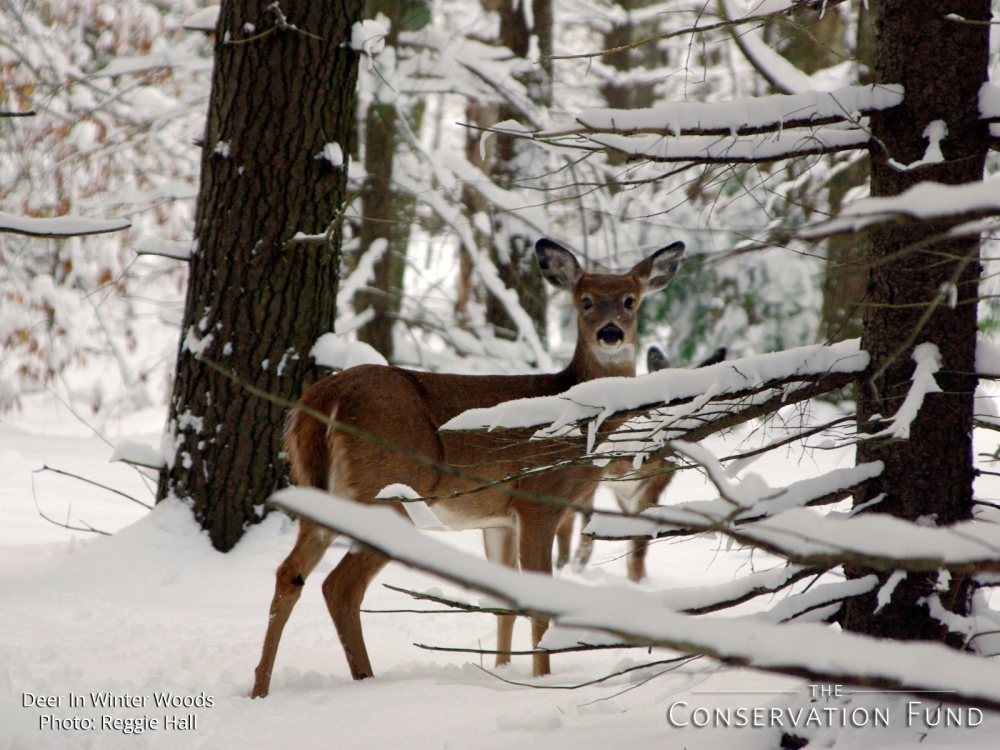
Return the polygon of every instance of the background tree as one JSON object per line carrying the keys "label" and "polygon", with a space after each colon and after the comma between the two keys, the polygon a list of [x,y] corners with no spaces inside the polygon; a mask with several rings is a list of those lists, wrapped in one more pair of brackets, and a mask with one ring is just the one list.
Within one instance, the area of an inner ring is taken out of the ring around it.
{"label": "background tree", "polygon": [[[219,550],[230,550],[248,525],[262,516],[265,498],[281,485],[284,472],[279,456],[284,408],[260,400],[201,360],[213,360],[236,377],[287,399],[297,398],[316,374],[308,353],[319,336],[333,329],[340,248],[339,224],[345,195],[347,146],[353,124],[357,55],[347,44],[361,11],[360,0],[334,4],[313,0],[278,5],[260,2],[223,2],[216,31],[215,62],[195,226],[196,253],[192,257],[176,377],[169,413],[167,465],[161,476],[158,498],[175,497],[192,501],[196,515]],[[289,242],[298,233],[318,235],[330,228],[330,242],[318,245]]]}

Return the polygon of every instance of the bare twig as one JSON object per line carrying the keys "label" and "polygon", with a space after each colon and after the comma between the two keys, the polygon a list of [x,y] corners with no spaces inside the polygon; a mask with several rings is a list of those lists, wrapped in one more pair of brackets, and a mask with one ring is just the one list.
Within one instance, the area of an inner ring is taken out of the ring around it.
{"label": "bare twig", "polygon": [[42,468],[31,472],[35,474],[45,471],[49,471],[58,474],[70,477],[109,491],[119,495],[149,510],[153,509],[153,506],[143,502],[121,491],[87,478],[65,471],[53,468],[43,464]]}

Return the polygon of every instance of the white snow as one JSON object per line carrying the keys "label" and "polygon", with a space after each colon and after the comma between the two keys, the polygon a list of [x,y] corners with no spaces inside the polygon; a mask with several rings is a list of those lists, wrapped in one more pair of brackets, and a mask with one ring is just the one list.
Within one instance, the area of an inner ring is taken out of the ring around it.
{"label": "white snow", "polygon": [[891,602],[891,598],[894,591],[898,584],[907,577],[907,572],[903,570],[896,570],[890,576],[879,590],[877,594],[877,605],[874,611],[876,614]]}
{"label": "white snow", "polygon": [[[677,655],[673,651],[618,650],[554,656],[552,677],[532,679],[529,658],[518,657],[498,675],[531,687],[504,684],[478,668],[491,669],[492,656],[421,651],[413,643],[488,649],[495,643],[495,617],[479,614],[362,613],[366,639],[377,677],[362,683],[352,682],[319,587],[349,545],[338,541],[313,573],[285,631],[269,698],[259,702],[247,699],[266,624],[276,568],[294,544],[298,524],[277,513],[253,528],[229,555],[216,552],[185,506],[169,501],[150,513],[99,488],[48,473],[34,475],[38,505],[54,518],[79,517],[117,535],[107,539],[66,531],[41,521],[33,503],[30,471],[45,463],[90,477],[148,501],[152,498],[134,469],[107,461],[112,450],[64,411],[33,408],[0,424],[0,747],[61,748],[302,747],[437,749],[446,746],[504,750],[513,744],[595,750],[609,747],[774,750],[783,728],[671,728],[664,714],[677,701],[688,703],[674,713],[685,720],[695,708],[819,709],[825,723],[812,726],[814,741],[833,747],[954,748],[993,748],[1000,720],[989,713],[977,728],[906,726],[908,703],[922,697],[853,693],[844,685],[844,698],[816,697],[803,680],[719,667],[703,659],[644,682],[669,666],[638,668]],[[643,588],[662,600],[665,612],[730,600],[754,588],[775,590],[799,569],[779,566],[766,554],[724,553],[716,542],[699,537],[680,544],[653,544],[646,559],[651,578]],[[198,715],[197,731],[147,731],[138,737],[117,731],[39,730],[41,715],[130,718],[194,713]],[[467,592],[393,562],[370,587],[363,606],[373,611],[414,607],[412,601],[379,585],[383,582],[418,591],[444,587],[446,598],[469,600]],[[90,693],[212,695],[214,706],[181,711],[90,708]],[[579,576],[564,570],[562,578],[588,584],[581,594],[589,598],[608,585],[636,595],[624,579],[624,543],[598,543],[594,563]],[[776,631],[794,651],[811,650],[815,658],[838,659],[821,626]],[[594,630],[555,626],[547,633],[545,645],[614,644],[621,638]],[[805,480],[817,470],[812,464],[776,452],[760,460],[771,476]],[[839,727],[840,708],[890,711],[890,729]],[[123,424],[123,438],[154,445],[164,416],[158,411]],[[675,478],[667,500],[710,498],[712,489],[692,471]],[[481,558],[482,536],[475,531],[433,535],[435,539]],[[23,708],[23,693],[64,696],[62,709]],[[538,690],[538,686],[580,684],[630,667],[637,671],[577,690]],[[911,650],[897,660],[925,671],[937,669],[936,651],[917,659]],[[718,622],[753,639],[763,624],[741,620]],[[528,624],[518,618],[514,649],[530,649]],[[823,473],[851,451],[816,453]],[[86,709],[68,709],[66,695],[84,695]],[[837,724],[827,727],[823,709],[836,710]],[[702,631],[715,625],[701,616],[690,621]],[[984,485],[985,496],[997,496],[999,483]],[[977,451],[991,451],[996,442],[978,444]],[[714,454],[732,452],[710,441]],[[923,699],[919,710],[939,705]],[[768,606],[785,601],[783,591]],[[747,575],[743,564],[762,572]]]}
{"label": "white snow", "polygon": [[1000,87],[993,83],[989,82],[984,82],[980,88],[978,98],[979,114],[982,119],[995,119],[1000,118]]}
{"label": "white snow", "polygon": [[604,378],[582,383],[557,396],[510,401],[488,409],[471,409],[450,420],[441,428],[447,430],[465,430],[536,427],[549,424],[548,432],[554,432],[577,421],[651,405],[700,396],[707,393],[715,395],[734,393],[761,386],[771,381],[792,377],[836,373],[860,372],[868,366],[869,355],[859,349],[859,340],[854,339],[827,346],[815,345],[728,361],[695,370],[669,369],[632,379]]}
{"label": "white snow", "polygon": [[202,355],[211,345],[214,339],[214,334],[209,334],[200,338],[194,326],[190,326],[185,336],[182,346],[183,349],[189,351],[197,357]]}
{"label": "white snow", "polygon": [[[595,515],[585,528],[585,532],[604,539],[624,539],[645,536],[654,537],[664,534],[671,529],[710,529],[725,525],[764,518],[789,509],[806,506],[822,498],[842,496],[849,489],[862,482],[880,475],[885,465],[876,461],[855,466],[832,469],[818,476],[800,480],[785,487],[773,488],[763,497],[734,514],[732,503],[721,499],[699,500],[660,506],[649,509],[638,515]],[[676,441],[671,445],[679,445],[681,441]]]}
{"label": "white snow", "polygon": [[75,216],[61,216],[53,218],[36,218],[18,215],[0,211],[0,231],[37,237],[65,237],[80,236],[120,231],[131,227],[131,223],[124,219],[97,219]]}
{"label": "white snow", "polygon": [[[288,488],[273,495],[273,503],[335,529],[400,561],[514,604],[517,608],[549,614],[565,625],[597,629],[649,642],[739,659],[758,668],[779,668],[790,663],[800,664],[820,672],[873,676],[896,681],[916,689],[953,691],[1000,701],[1000,674],[994,664],[936,644],[888,642],[834,631],[816,624],[777,626],[747,619],[692,618],[679,614],[640,592],[621,588],[594,588],[537,574],[523,574],[474,558],[422,534],[388,508],[368,507],[309,488]],[[841,526],[872,521],[870,516],[843,522]],[[895,538],[882,534],[879,541],[895,547]],[[805,509],[782,515],[816,515]],[[945,531],[917,528],[919,532],[934,534]],[[1000,542],[1000,534],[993,533],[993,542]],[[927,662],[934,662],[934,669],[925,669]],[[962,546],[956,534],[955,547]]]}
{"label": "white snow", "polygon": [[316,159],[324,159],[330,163],[334,168],[338,168],[342,167],[344,162],[342,149],[339,143],[331,142],[326,144],[321,152],[315,156]]}
{"label": "white snow", "polygon": [[313,357],[317,364],[339,370],[345,370],[356,366],[368,364],[384,365],[388,364],[385,358],[367,343],[356,341],[349,341],[342,338],[335,333],[327,333],[320,337],[309,352],[309,356]]}
{"label": "white snow", "polygon": [[903,403],[893,417],[891,424],[885,429],[877,433],[873,437],[891,436],[900,439],[909,439],[911,424],[919,412],[927,393],[942,393],[934,377],[941,367],[941,357],[938,347],[932,343],[924,343],[915,347],[912,353],[912,358],[917,363],[912,378],[912,384]]}
{"label": "white snow", "polygon": [[945,160],[939,144],[948,134],[947,123],[943,120],[932,120],[923,132],[922,136],[928,140],[928,145],[924,155],[921,159],[906,165],[902,164],[894,159],[889,158],[887,163],[899,171],[910,171],[927,165],[938,164]]}
{"label": "white snow", "polygon": [[390,33],[384,22],[377,20],[367,19],[352,24],[350,48],[358,52],[362,52],[368,56],[368,67],[371,68],[373,58],[381,53],[385,46],[385,37]]}
{"label": "white snow", "polygon": [[207,32],[214,32],[217,26],[220,9],[220,5],[210,5],[192,14],[188,19],[184,21],[183,27],[186,29]]}
{"label": "white snow", "polygon": [[931,182],[921,182],[897,196],[866,198],[843,208],[838,217],[825,223],[802,229],[799,234],[804,237],[818,237],[836,233],[853,232],[876,223],[902,216],[920,220],[989,212],[1000,212],[1000,178],[993,177],[986,180],[958,185],[948,185]]}
{"label": "white snow", "polygon": [[193,241],[179,241],[167,240],[151,234],[144,234],[134,244],[134,249],[138,255],[152,255],[171,258],[179,260],[189,260],[194,253],[195,245]]}
{"label": "white snow", "polygon": [[997,347],[994,343],[984,336],[980,335],[977,339],[975,366],[978,374],[1000,377],[1000,347]]}
{"label": "white snow", "polygon": [[[787,122],[809,122],[814,120],[836,118],[857,122],[861,114],[896,107],[903,99],[903,88],[898,85],[874,85],[852,86],[829,92],[811,91],[790,95],[779,94],[760,97],[751,97],[716,103],[688,102],[674,102],[645,109],[622,110],[604,109],[585,110],[575,117],[584,130],[623,134],[642,132],[669,133],[677,137],[690,132],[722,131],[734,136],[744,130],[774,127]],[[537,137],[551,137],[579,132],[579,128],[566,130],[558,129],[543,131]]]}
{"label": "white snow", "polygon": [[121,461],[151,468],[162,468],[167,464],[161,448],[155,448],[147,444],[128,440],[123,440],[116,444],[109,461],[113,462]]}
{"label": "white snow", "polygon": [[657,162],[694,161],[713,161],[737,163],[775,160],[818,153],[864,147],[871,140],[867,128],[850,129],[829,126],[813,128],[791,128],[781,132],[737,137],[709,136],[685,136],[677,137],[653,134],[631,136],[597,133],[587,135],[588,141],[637,157],[641,157]]}
{"label": "white snow", "polygon": [[958,523],[948,527],[927,526],[882,514],[860,514],[850,517],[822,516],[807,508],[795,508],[740,528],[739,533],[786,551],[794,558],[820,557],[845,551],[868,558],[884,560],[883,567],[892,567],[902,562],[927,561],[927,567],[940,567],[971,562],[1000,561],[1000,530],[994,525],[971,521]]}

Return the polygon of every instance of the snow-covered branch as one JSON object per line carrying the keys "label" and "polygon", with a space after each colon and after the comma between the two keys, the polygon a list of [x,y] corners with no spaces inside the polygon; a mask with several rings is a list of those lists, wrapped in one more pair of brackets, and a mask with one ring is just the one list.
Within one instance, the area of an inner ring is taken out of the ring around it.
{"label": "snow-covered branch", "polygon": [[124,219],[95,219],[76,216],[62,216],[51,218],[37,218],[22,216],[0,211],[0,232],[4,232],[40,238],[63,238],[99,234],[120,231],[132,227],[131,223]]}
{"label": "snow-covered branch", "polygon": [[367,507],[314,489],[290,488],[272,495],[271,503],[335,530],[402,563],[511,603],[519,611],[553,618],[562,625],[606,631],[634,643],[667,647],[757,669],[833,682],[927,692],[943,700],[1000,711],[1000,682],[996,665],[937,643],[897,643],[832,631],[818,624],[772,624],[751,619],[695,618],[679,613],[646,592],[621,588],[603,589],[513,570],[473,558],[418,531],[391,509]]}
{"label": "snow-covered branch", "polygon": [[[509,401],[487,409],[472,409],[443,424],[442,430],[482,430],[535,428],[534,438],[582,439],[582,431],[586,427],[588,456],[606,462],[613,458],[633,458],[639,455],[652,460],[669,454],[668,439],[696,442],[712,434],[767,415],[787,406],[831,391],[853,382],[868,366],[869,356],[859,349],[857,339],[828,346],[816,345],[729,361],[696,370],[667,369],[635,379],[605,378],[583,383],[558,396]],[[600,428],[612,416],[618,424],[601,436],[602,442],[594,448]]]}
{"label": "snow-covered branch", "polygon": [[874,462],[852,467],[835,469],[820,476],[799,481],[784,487],[772,488],[760,487],[761,498],[734,514],[732,504],[722,499],[690,502],[656,507],[634,516],[607,514],[595,516],[584,529],[584,533],[600,539],[626,539],[640,537],[654,538],[695,534],[713,530],[725,530],[737,525],[762,520],[791,509],[831,504],[844,499],[860,484],[880,475],[884,467],[881,462]]}
{"label": "snow-covered branch", "polygon": [[[970,221],[1000,214],[1000,178],[995,177],[984,181],[957,185],[949,185],[932,182],[921,182],[897,196],[865,198],[843,208],[838,216],[832,220],[803,229],[799,234],[806,238],[817,238],[840,234],[856,232],[864,228],[883,222],[907,220],[912,221]],[[984,227],[972,227],[977,235]]]}
{"label": "snow-covered branch", "polygon": [[902,85],[846,86],[833,91],[808,90],[799,93],[737,99],[726,102],[675,102],[639,110],[587,109],[576,116],[574,123],[554,127],[532,134],[534,139],[556,146],[587,149],[610,148],[633,157],[659,162],[752,163],[866,147],[870,138],[865,115],[897,106],[904,100]]}
{"label": "snow-covered branch", "polygon": [[534,135],[541,140],[573,135],[604,133],[623,135],[648,134],[682,136],[743,136],[762,133],[785,132],[799,128],[842,123],[857,123],[861,116],[895,107],[903,101],[903,87],[899,85],[850,86],[828,92],[811,91],[790,95],[783,94],[737,99],[725,102],[675,102],[639,110],[587,109],[576,116],[576,124],[544,130]]}

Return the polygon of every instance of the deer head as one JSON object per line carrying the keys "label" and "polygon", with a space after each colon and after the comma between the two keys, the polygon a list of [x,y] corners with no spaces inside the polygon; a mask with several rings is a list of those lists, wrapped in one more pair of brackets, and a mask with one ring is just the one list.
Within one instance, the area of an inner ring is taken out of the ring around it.
{"label": "deer head", "polygon": [[623,274],[586,274],[573,254],[550,240],[542,239],[536,243],[536,254],[540,268],[547,281],[557,288],[570,292],[577,312],[578,336],[576,350],[570,368],[581,381],[605,376],[634,376],[637,345],[638,308],[645,295],[663,289],[676,274],[684,249],[683,242],[676,242],[657,251]]}

